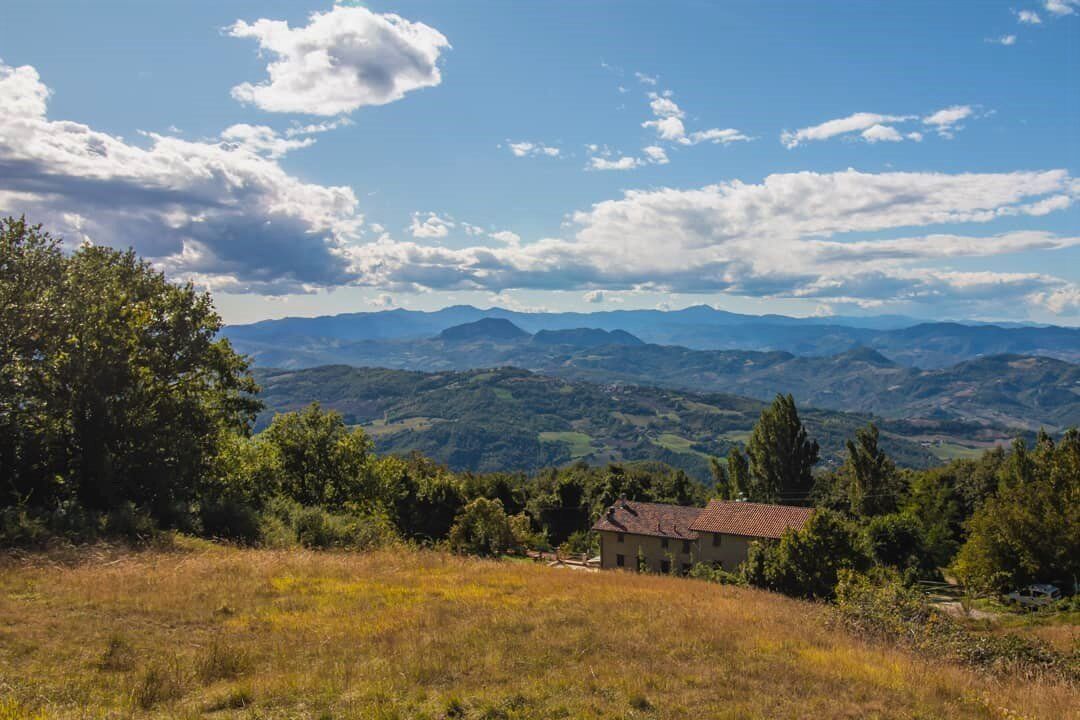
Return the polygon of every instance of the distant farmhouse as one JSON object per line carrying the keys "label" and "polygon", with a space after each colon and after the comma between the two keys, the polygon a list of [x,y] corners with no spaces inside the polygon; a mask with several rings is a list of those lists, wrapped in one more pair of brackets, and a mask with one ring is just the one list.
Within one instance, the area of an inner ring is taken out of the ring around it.
{"label": "distant farmhouse", "polygon": [[779,539],[787,529],[800,529],[807,521],[814,510],[805,507],[713,500],[704,508],[631,501],[621,498],[608,508],[592,528],[600,535],[601,568],[623,568],[661,573],[686,572],[696,563],[703,562],[731,571],[746,560],[751,542],[766,539]]}

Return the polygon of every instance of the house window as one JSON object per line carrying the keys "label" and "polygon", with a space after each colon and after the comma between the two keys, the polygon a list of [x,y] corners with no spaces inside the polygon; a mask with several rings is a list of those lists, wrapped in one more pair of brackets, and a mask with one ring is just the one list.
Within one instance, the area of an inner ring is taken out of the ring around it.
{"label": "house window", "polygon": [[616,567],[625,567],[625,556],[621,554],[616,554]]}
{"label": "house window", "polygon": [[712,534],[712,546],[717,547],[721,545],[721,534]]}
{"label": "house window", "polygon": [[624,534],[622,533],[617,533],[617,542],[619,543],[623,543],[624,541]]}
{"label": "house window", "polygon": [[666,559],[661,561],[661,573],[668,574],[671,570],[671,561]]}
{"label": "house window", "polygon": [[667,538],[662,538],[661,543],[661,547],[666,550],[669,546],[669,539]]}
{"label": "house window", "polygon": [[691,551],[691,545],[690,541],[684,540],[682,543],[682,554],[689,554]]}

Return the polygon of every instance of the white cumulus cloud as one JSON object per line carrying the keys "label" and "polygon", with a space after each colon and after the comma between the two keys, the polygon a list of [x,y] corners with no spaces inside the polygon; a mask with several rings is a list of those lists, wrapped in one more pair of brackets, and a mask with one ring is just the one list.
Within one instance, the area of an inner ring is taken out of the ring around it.
{"label": "white cumulus cloud", "polygon": [[434,28],[419,22],[412,22],[394,14],[379,14],[358,6],[336,5],[332,10],[311,15],[306,26],[294,28],[284,21],[263,18],[250,23],[240,19],[227,30],[232,37],[256,39],[261,50],[274,59],[267,66],[268,80],[257,84],[243,83],[232,89],[233,98],[268,111],[329,115],[348,113],[362,106],[381,105],[401,99],[407,92],[438,85],[442,79],[438,63],[442,51],[450,47],[447,38]]}
{"label": "white cumulus cloud", "polygon": [[913,130],[901,131],[898,127],[909,126],[917,121],[934,130],[942,137],[951,138],[956,131],[961,129],[960,122],[976,115],[975,107],[967,105],[954,105],[922,117],[918,115],[886,115],[862,112],[793,131],[784,131],[779,138],[785,147],[792,149],[808,142],[829,140],[838,137],[850,137],[856,134],[868,143],[887,142],[900,142],[906,139],[917,142],[923,141],[923,134]]}
{"label": "white cumulus cloud", "polygon": [[420,213],[413,213],[409,230],[413,237],[428,239],[437,239],[446,237],[449,233],[450,229],[454,227],[455,223],[448,219],[439,216],[433,212],[428,212],[425,217]]}
{"label": "white cumulus cloud", "polygon": [[198,142],[154,133],[143,133],[144,143],[136,144],[72,121],[47,117],[50,92],[33,66],[11,67],[0,63],[0,213],[25,214],[69,239],[132,248],[176,278],[187,278],[216,289],[277,294],[345,284],[357,278],[350,268],[349,243],[360,237],[363,221],[352,189],[307,183],[287,173],[274,158],[311,140],[290,140],[263,126],[235,125],[224,131],[223,138]]}
{"label": "white cumulus cloud", "polygon": [[542,143],[527,141],[519,141],[517,142],[507,141],[507,146],[515,157],[528,157],[535,156],[560,157],[561,153],[561,149],[557,147],[546,145]]}
{"label": "white cumulus cloud", "polygon": [[864,173],[850,170],[838,173],[793,173],[767,176],[760,184],[731,182],[690,189],[634,190],[571,215],[573,235],[512,246],[449,248],[403,243],[367,245],[356,257],[364,282],[386,288],[477,289],[498,292],[508,289],[607,291],[646,290],[686,293],[726,293],[755,297],[812,298],[823,302],[915,306],[925,312],[935,307],[963,308],[1030,307],[1036,294],[1068,293],[1075,285],[1052,275],[982,271],[955,272],[933,264],[949,258],[976,258],[1019,252],[1052,252],[1080,244],[1080,239],[1034,230],[982,235],[930,231],[885,239],[874,235],[888,231],[993,222],[1001,218],[1039,217],[1048,203],[1065,207],[1075,203],[1080,187],[1064,170],[987,174],[901,173]]}
{"label": "white cumulus cloud", "polygon": [[781,136],[781,142],[788,148],[793,148],[810,141],[821,141],[856,132],[863,132],[873,127],[912,120],[915,116],[884,115],[872,113],[860,112],[848,116],[827,121],[818,125],[803,128],[793,132],[785,131]]}
{"label": "white cumulus cloud", "polygon": [[1080,0],[1045,0],[1044,5],[1046,11],[1057,16],[1072,15],[1080,8]]}
{"label": "white cumulus cloud", "polygon": [[938,134],[947,137],[951,137],[953,132],[959,128],[958,124],[964,120],[973,116],[975,110],[969,105],[955,105],[940,110],[922,119],[923,124],[931,127],[936,130]]}

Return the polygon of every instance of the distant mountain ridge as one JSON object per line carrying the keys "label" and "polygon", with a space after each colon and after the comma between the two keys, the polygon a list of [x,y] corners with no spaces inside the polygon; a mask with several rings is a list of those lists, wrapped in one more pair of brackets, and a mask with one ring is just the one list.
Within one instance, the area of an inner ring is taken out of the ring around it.
{"label": "distant mountain ridge", "polygon": [[[709,479],[709,456],[724,456],[730,447],[745,442],[765,403],[728,394],[697,394],[653,387],[566,381],[513,368],[433,373],[340,366],[329,366],[295,371],[260,369],[255,373],[268,409],[260,416],[258,427],[265,427],[273,413],[294,410],[314,401],[342,413],[347,423],[364,426],[380,452],[407,453],[415,450],[461,471],[529,471],[579,460],[595,464],[642,460],[664,461],[704,481]],[[811,435],[821,443],[825,465],[841,463],[845,440],[868,421],[868,417],[802,407],[799,411]],[[882,445],[901,465],[925,467],[937,461],[927,449],[884,426]]]}
{"label": "distant mountain ridge", "polygon": [[701,305],[674,311],[644,310],[621,310],[590,313],[525,313],[498,308],[480,309],[469,306],[454,306],[431,312],[395,310],[312,318],[289,318],[225,327],[224,332],[238,349],[262,361],[262,356],[274,357],[274,365],[305,366],[350,361],[348,348],[355,343],[413,341],[433,338],[449,328],[489,318],[505,319],[528,333],[582,329],[623,331],[647,343],[680,346],[696,350],[743,350],[778,351],[807,356],[828,356],[865,346],[900,364],[925,368],[940,368],[977,357],[1000,354],[1040,355],[1080,363],[1080,328],[925,322],[899,316],[860,318],[795,318],[777,315],[754,316],[728,312]]}
{"label": "distant mountain ridge", "polygon": [[525,332],[508,320],[500,318],[482,318],[475,321],[451,327],[444,330],[439,334],[439,338],[444,341],[457,342],[480,340],[490,340],[494,341],[515,340],[529,337],[529,333]]}
{"label": "distant mountain ridge", "polygon": [[311,367],[329,363],[437,372],[511,366],[572,380],[659,386],[693,392],[727,392],[768,401],[778,392],[793,394],[800,404],[924,424],[928,436],[945,428],[950,436],[976,440],[996,440],[1020,430],[1059,429],[1080,424],[1080,366],[1051,358],[999,355],[969,360],[944,368],[925,370],[900,365],[873,348],[857,347],[830,357],[800,356],[785,352],[702,350],[642,343],[630,334],[597,330],[543,331],[531,336],[507,321],[490,319],[445,330],[439,337],[420,340],[364,341],[317,349],[294,348],[281,353],[265,352],[257,357],[261,366]]}

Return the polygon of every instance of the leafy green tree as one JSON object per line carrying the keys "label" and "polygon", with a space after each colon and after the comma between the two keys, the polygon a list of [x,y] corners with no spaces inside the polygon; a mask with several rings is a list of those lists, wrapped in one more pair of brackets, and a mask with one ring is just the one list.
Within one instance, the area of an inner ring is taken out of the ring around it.
{"label": "leafy green tree", "polygon": [[449,544],[455,551],[484,556],[498,556],[513,547],[515,542],[513,528],[500,501],[481,497],[474,500],[464,507],[449,532]]}
{"label": "leafy green tree", "polygon": [[553,470],[539,474],[533,481],[534,489],[527,505],[527,511],[541,527],[546,528],[552,544],[559,545],[568,540],[573,533],[587,528],[589,524],[591,503],[588,493],[591,468],[574,466],[561,471]]}
{"label": "leafy green tree", "polygon": [[901,513],[893,513],[871,517],[863,528],[870,556],[876,563],[902,571],[925,572],[932,570],[933,564],[927,555],[922,529],[918,521],[912,516]]}
{"label": "leafy green tree", "polygon": [[854,516],[871,516],[892,512],[897,508],[902,492],[902,484],[894,463],[878,446],[879,432],[875,424],[871,423],[866,427],[857,431],[855,439],[846,441],[848,455],[841,473],[846,479],[850,511]]}
{"label": "leafy green tree", "polygon": [[760,502],[801,502],[808,498],[813,482],[812,469],[819,459],[819,447],[817,442],[809,439],[805,428],[799,418],[793,396],[778,395],[771,405],[763,410],[747,444],[750,475],[747,490],[748,499]]}
{"label": "leafy green tree", "polygon": [[273,447],[279,457],[281,493],[304,506],[340,507],[346,503],[369,503],[378,498],[378,488],[373,466],[372,443],[360,428],[348,429],[340,413],[322,410],[317,402],[299,411],[276,415],[270,425],[262,434],[262,438]]}
{"label": "leafy green tree", "polygon": [[908,493],[903,505],[903,512],[918,522],[922,533],[928,562],[935,567],[946,567],[951,563],[960,545],[963,531],[963,504],[957,489],[956,469],[951,465],[943,468],[938,468],[913,474]]}
{"label": "leafy green tree", "polygon": [[598,515],[622,496],[630,500],[647,501],[653,499],[643,481],[642,476],[637,473],[628,472],[622,465],[613,464],[608,466],[595,501],[594,500],[593,515]]}
{"label": "leafy green tree", "polygon": [[723,463],[717,457],[710,457],[709,460],[710,473],[713,481],[713,492],[714,496],[720,499],[732,499],[730,485],[727,472]]}
{"label": "leafy green tree", "polygon": [[129,503],[151,512],[158,521],[181,522],[193,498],[199,478],[208,470],[224,432],[247,432],[259,406],[246,361],[216,336],[222,325],[208,294],[196,292],[191,285],[175,285],[131,252],[86,246],[65,257],[58,244],[37,228],[11,218],[0,225],[0,294],[4,299],[4,327],[12,330],[0,344],[5,370],[0,375],[0,426],[15,422],[23,428],[3,442],[0,461],[11,468],[5,502],[26,502],[46,508],[69,499],[92,511],[108,511]]}
{"label": "leafy green tree", "polygon": [[405,460],[391,457],[380,458],[377,467],[381,496],[387,499],[386,503],[393,520],[404,536],[427,542],[445,538],[458,514],[466,502],[459,479],[444,467],[425,457],[414,454]]}
{"label": "leafy green tree", "polygon": [[57,366],[62,360],[59,350],[63,337],[57,309],[62,303],[60,296],[63,284],[64,260],[58,240],[22,219],[0,219],[0,379],[0,479],[0,505],[30,503],[40,506],[50,504],[64,489],[64,465],[61,450],[65,427],[64,416],[53,404],[57,394]]}
{"label": "leafy green tree", "polygon": [[958,554],[954,569],[965,585],[977,592],[1004,590],[1034,582],[1054,581],[1074,584],[1080,577],[1080,432],[1071,428],[1056,446],[1047,442],[1040,443],[1034,452],[1029,452],[1023,443],[1017,442],[1001,472],[999,490],[979,506],[968,525],[969,536]]}
{"label": "leafy green tree", "polygon": [[831,599],[834,595],[839,572],[844,569],[866,569],[868,561],[853,530],[841,515],[828,510],[816,510],[803,528],[789,531],[776,543],[754,543],[747,561],[743,568],[744,578],[751,584],[796,597]]}
{"label": "leafy green tree", "polygon": [[747,495],[750,484],[750,470],[748,457],[737,447],[733,446],[729,451],[727,458],[728,490],[728,499],[738,499]]}

